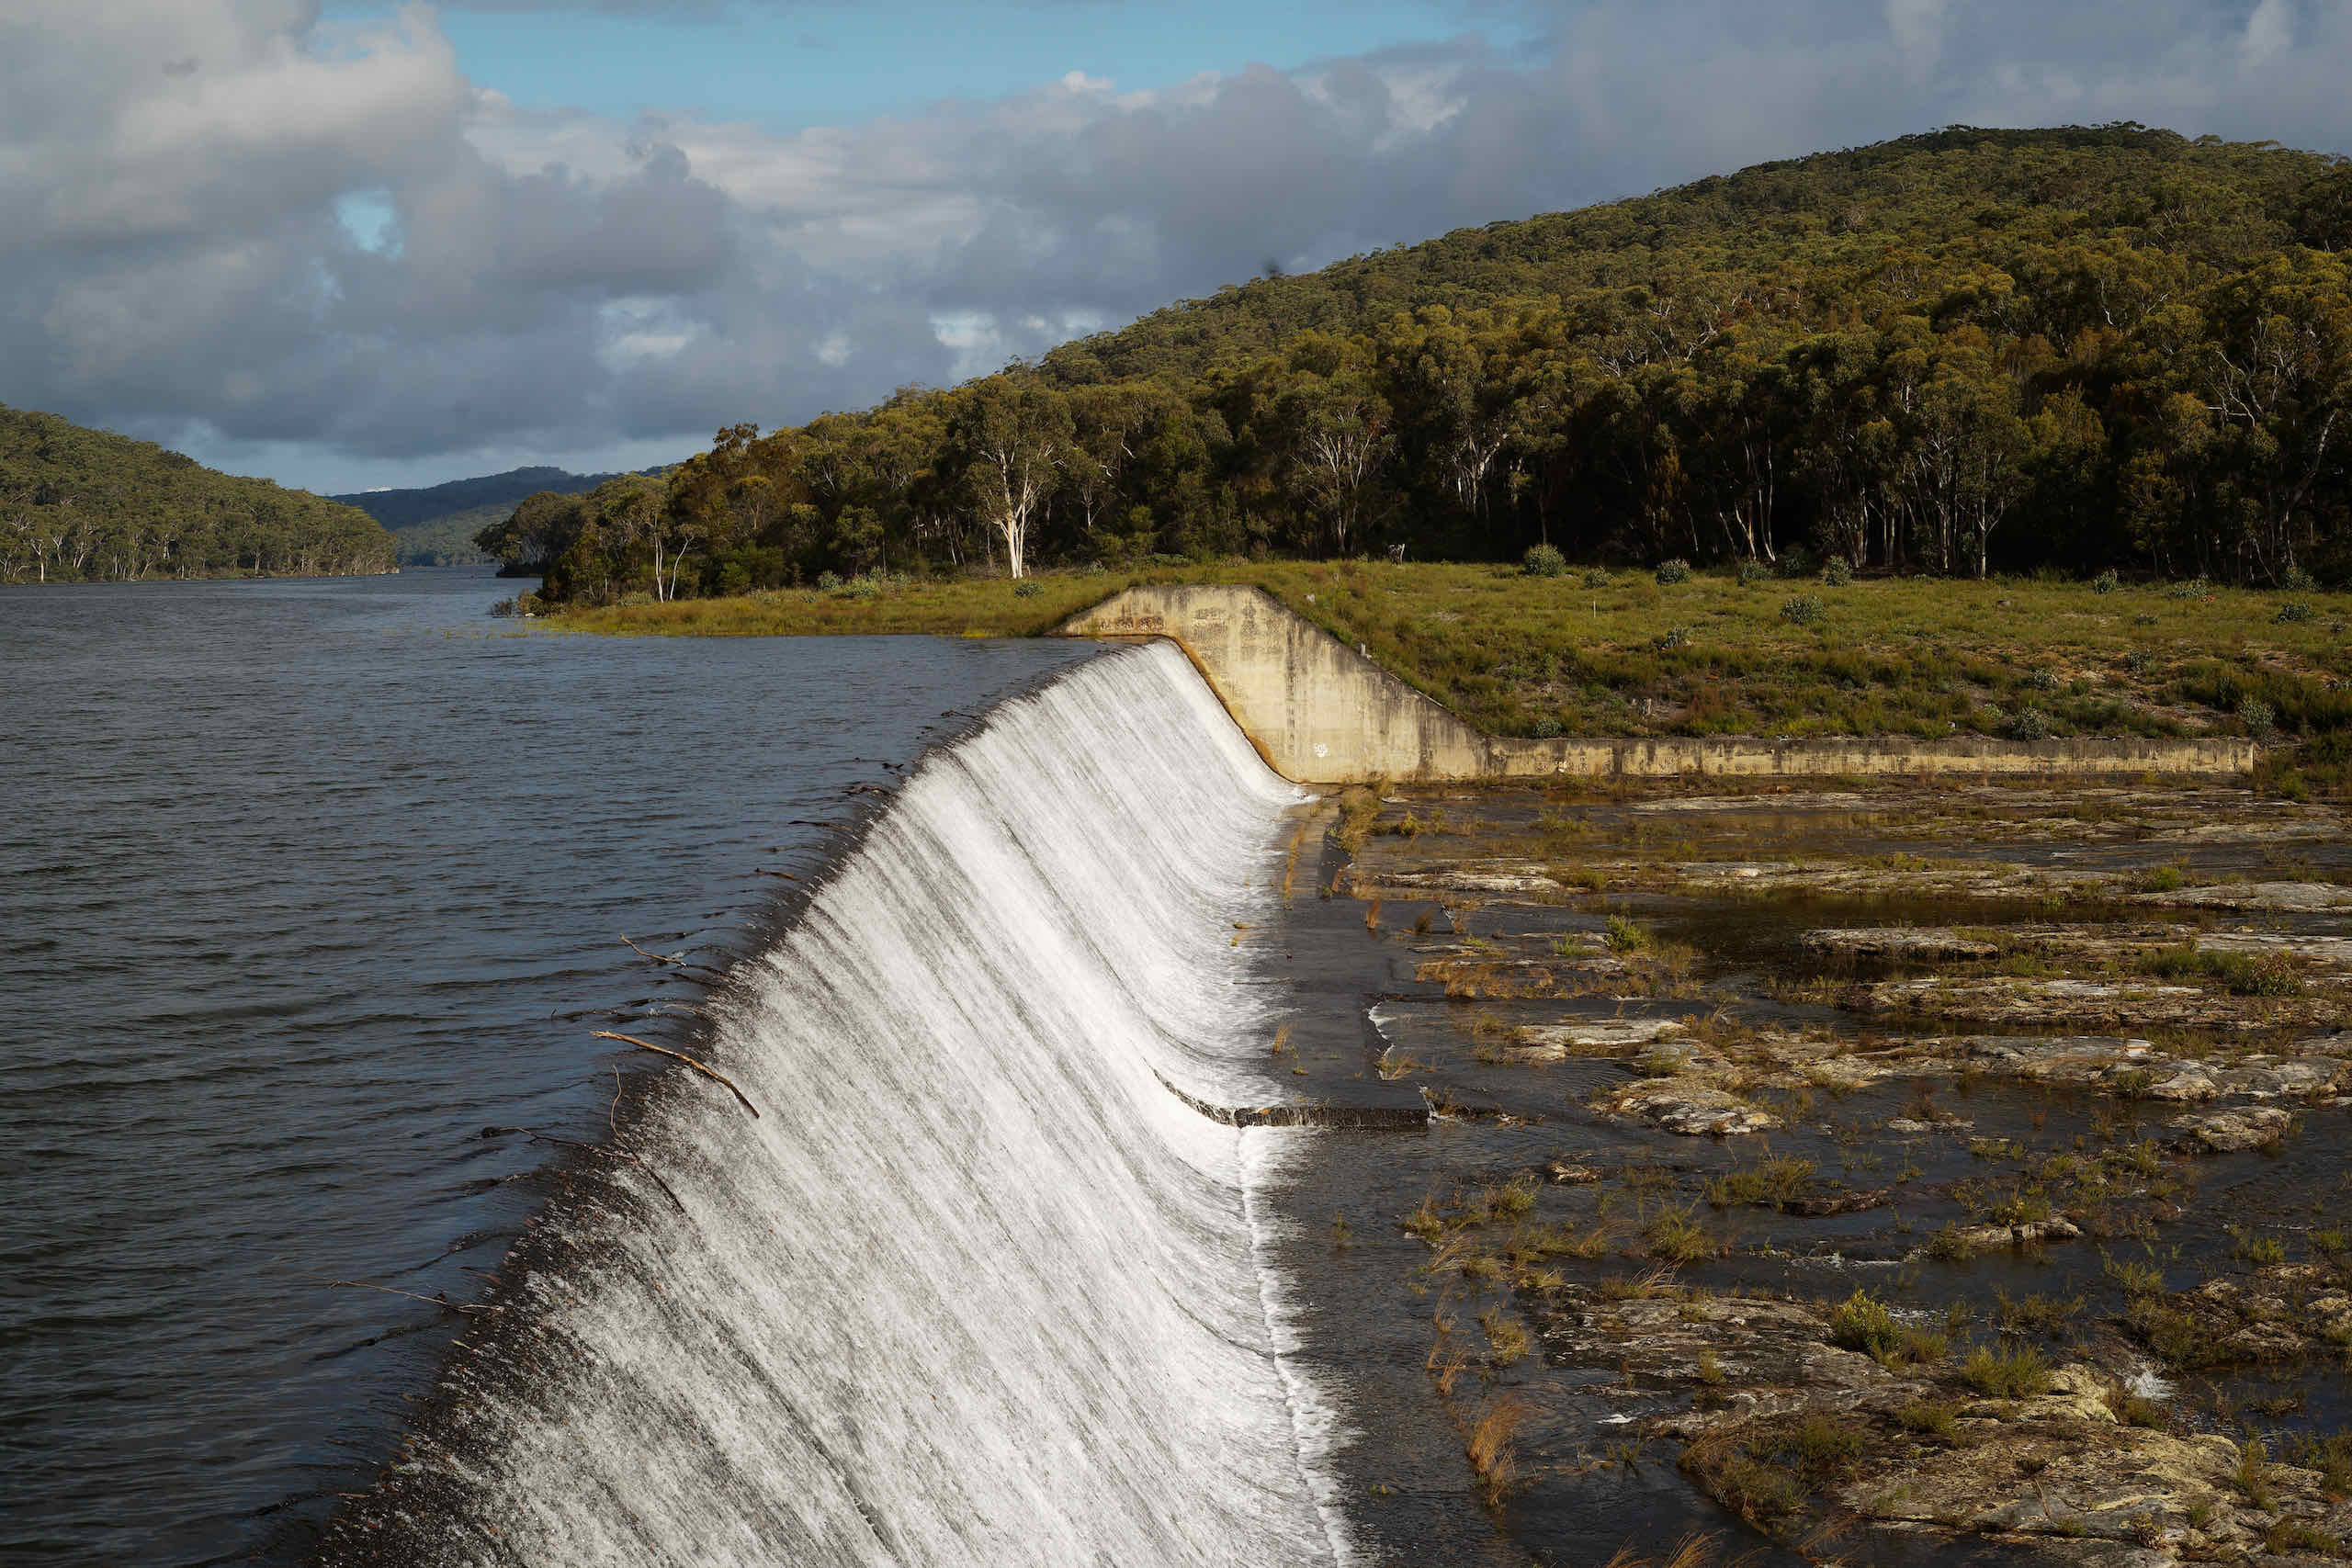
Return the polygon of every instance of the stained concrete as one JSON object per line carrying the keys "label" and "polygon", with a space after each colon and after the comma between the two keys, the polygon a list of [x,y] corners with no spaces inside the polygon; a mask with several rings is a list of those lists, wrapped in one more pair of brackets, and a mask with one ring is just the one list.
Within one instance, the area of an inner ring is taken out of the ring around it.
{"label": "stained concrete", "polygon": [[1891,736],[1781,740],[1762,738],[1525,739],[1491,736],[1476,728],[1255,588],[1216,583],[1133,587],[1062,625],[1060,635],[1096,637],[1168,637],[1183,649],[1272,768],[1297,783],[1332,784],[1374,781],[1446,781],[1555,775],[1660,777],[1690,775],[1801,776],[1972,773],[1990,774],[2232,773],[2251,771],[2259,750],[2245,739],[2081,739],[2016,742],[1971,738],[1928,741]]}

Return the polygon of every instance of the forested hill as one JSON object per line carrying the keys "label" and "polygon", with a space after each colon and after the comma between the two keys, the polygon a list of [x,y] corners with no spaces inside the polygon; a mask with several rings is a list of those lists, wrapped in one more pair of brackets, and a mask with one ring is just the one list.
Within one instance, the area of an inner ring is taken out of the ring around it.
{"label": "forested hill", "polygon": [[[2084,251],[2144,250],[2222,267],[2302,243],[2333,252],[2352,242],[2352,182],[2334,157],[2116,125],[2007,132],[1955,128],[1867,147],[1763,164],[1634,199],[1454,231],[1432,241],[1358,256],[1306,276],[1261,278],[1157,311],[1126,328],[1069,344],[1046,355],[1044,367],[1066,385],[1146,376],[1197,377],[1221,367],[1237,368],[1311,330],[1347,334],[1374,331],[1397,313],[1430,306],[1476,311],[1544,299],[1584,304],[1588,329],[1623,325],[1605,291],[1639,290],[1653,313],[1730,303],[1736,315],[1829,323],[1889,304],[1939,304],[1924,286],[1966,276],[1968,266],[2024,267],[2014,287],[2039,292]],[[2114,324],[2076,301],[2031,324],[2044,331]],[[1729,301],[1679,297],[1704,280],[1730,289]],[[1794,284],[1811,298],[1769,298],[1758,289]],[[1962,272],[1917,274],[1923,260]]]}
{"label": "forested hill", "polygon": [[335,575],[390,571],[398,556],[393,539],[366,513],[270,481],[221,474],[163,446],[73,424],[54,415],[0,407],[0,582],[58,581],[255,575]]}
{"label": "forested hill", "polygon": [[1513,558],[1540,540],[1588,560],[1781,563],[1811,553],[1867,571],[1972,574],[2037,570],[2286,583],[2352,573],[2352,164],[2319,155],[2120,126],[2023,131],[1954,130],[1752,169],[1628,201],[1476,229],[1192,300],[974,383],[766,434],[742,424],[669,476],[658,506],[635,490],[535,513],[532,527],[485,533],[484,547],[548,564],[549,594],[593,600],[732,590],[886,570],[1273,553]]}
{"label": "forested hill", "polygon": [[335,495],[327,499],[361,509],[390,529],[399,530],[458,513],[500,504],[509,508],[527,496],[543,491],[571,494],[585,493],[616,475],[609,473],[581,475],[550,466],[519,468],[494,475],[464,479],[422,488],[386,490]]}
{"label": "forested hill", "polygon": [[536,494],[582,495],[622,476],[615,473],[577,474],[551,466],[535,466],[416,489],[390,489],[331,496],[327,499],[359,507],[388,527],[398,540],[401,565],[458,566],[480,563],[493,558],[474,543],[476,534],[506,519],[520,501]]}

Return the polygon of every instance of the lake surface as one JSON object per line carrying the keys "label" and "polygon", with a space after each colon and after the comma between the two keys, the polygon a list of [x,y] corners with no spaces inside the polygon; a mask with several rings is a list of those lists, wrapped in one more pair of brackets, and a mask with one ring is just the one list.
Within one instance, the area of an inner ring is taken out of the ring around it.
{"label": "lake surface", "polygon": [[763,931],[778,891],[822,863],[862,795],[970,713],[1094,654],[1090,645],[901,638],[623,640],[539,635],[485,613],[514,586],[472,571],[426,571],[383,579],[0,590],[0,987],[13,1002],[0,1057],[10,1088],[0,1118],[0,1562],[184,1564],[299,1559],[340,1495],[367,1485],[460,1324],[424,1296],[468,1302],[539,1201],[559,1145],[484,1126],[600,1137],[619,1058],[594,1028],[676,1039],[699,992],[693,973],[648,964],[619,940],[722,967]]}

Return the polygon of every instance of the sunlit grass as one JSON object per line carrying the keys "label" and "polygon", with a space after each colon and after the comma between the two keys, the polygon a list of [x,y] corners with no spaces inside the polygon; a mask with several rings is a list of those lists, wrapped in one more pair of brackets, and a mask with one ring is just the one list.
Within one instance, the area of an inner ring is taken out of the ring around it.
{"label": "sunlit grass", "polygon": [[1472,721],[1498,734],[1633,737],[1670,734],[1993,736],[2271,734],[2352,733],[2352,594],[2302,593],[2308,618],[2280,621],[2284,594],[2253,590],[2127,586],[2103,593],[2086,582],[1905,579],[1803,585],[1821,606],[1809,621],[1782,615],[1792,584],[1706,572],[1668,586],[1647,573],[1544,577],[1497,565],[1278,562],[1043,573],[1026,596],[1004,580],[973,579],[813,590],[564,613],[558,626],[601,633],[691,635],[912,633],[1034,637],[1133,583],[1215,581],[1254,584]]}

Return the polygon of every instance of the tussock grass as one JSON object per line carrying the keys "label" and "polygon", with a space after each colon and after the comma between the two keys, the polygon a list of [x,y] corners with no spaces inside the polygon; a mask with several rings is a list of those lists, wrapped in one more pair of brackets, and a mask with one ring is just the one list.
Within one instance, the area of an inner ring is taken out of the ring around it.
{"label": "tussock grass", "polygon": [[1898,1322],[1885,1305],[1865,1290],[1859,1290],[1830,1312],[1829,1337],[1839,1347],[1866,1354],[1890,1369],[1931,1363],[1943,1358],[1948,1343],[1943,1334]]}
{"label": "tussock grass", "polygon": [[1466,1453],[1483,1497],[1492,1506],[1507,1496],[1521,1480],[1521,1467],[1515,1443],[1531,1415],[1523,1399],[1515,1390],[1504,1390],[1491,1396],[1469,1425],[1464,1440]]}
{"label": "tussock grass", "polygon": [[2254,997],[2297,997],[2306,993],[2300,966],[2291,956],[2281,953],[2258,955],[2236,951],[2199,951],[2193,942],[2178,947],[2166,948],[2141,961],[2141,972],[2168,982],[2214,985],[2233,995]]}
{"label": "tussock grass", "polygon": [[2002,1348],[1977,1347],[1967,1359],[1960,1370],[1961,1380],[1974,1392],[1987,1398],[2014,1399],[2031,1397],[2048,1392],[2051,1367],[2040,1351],[2030,1347]]}

